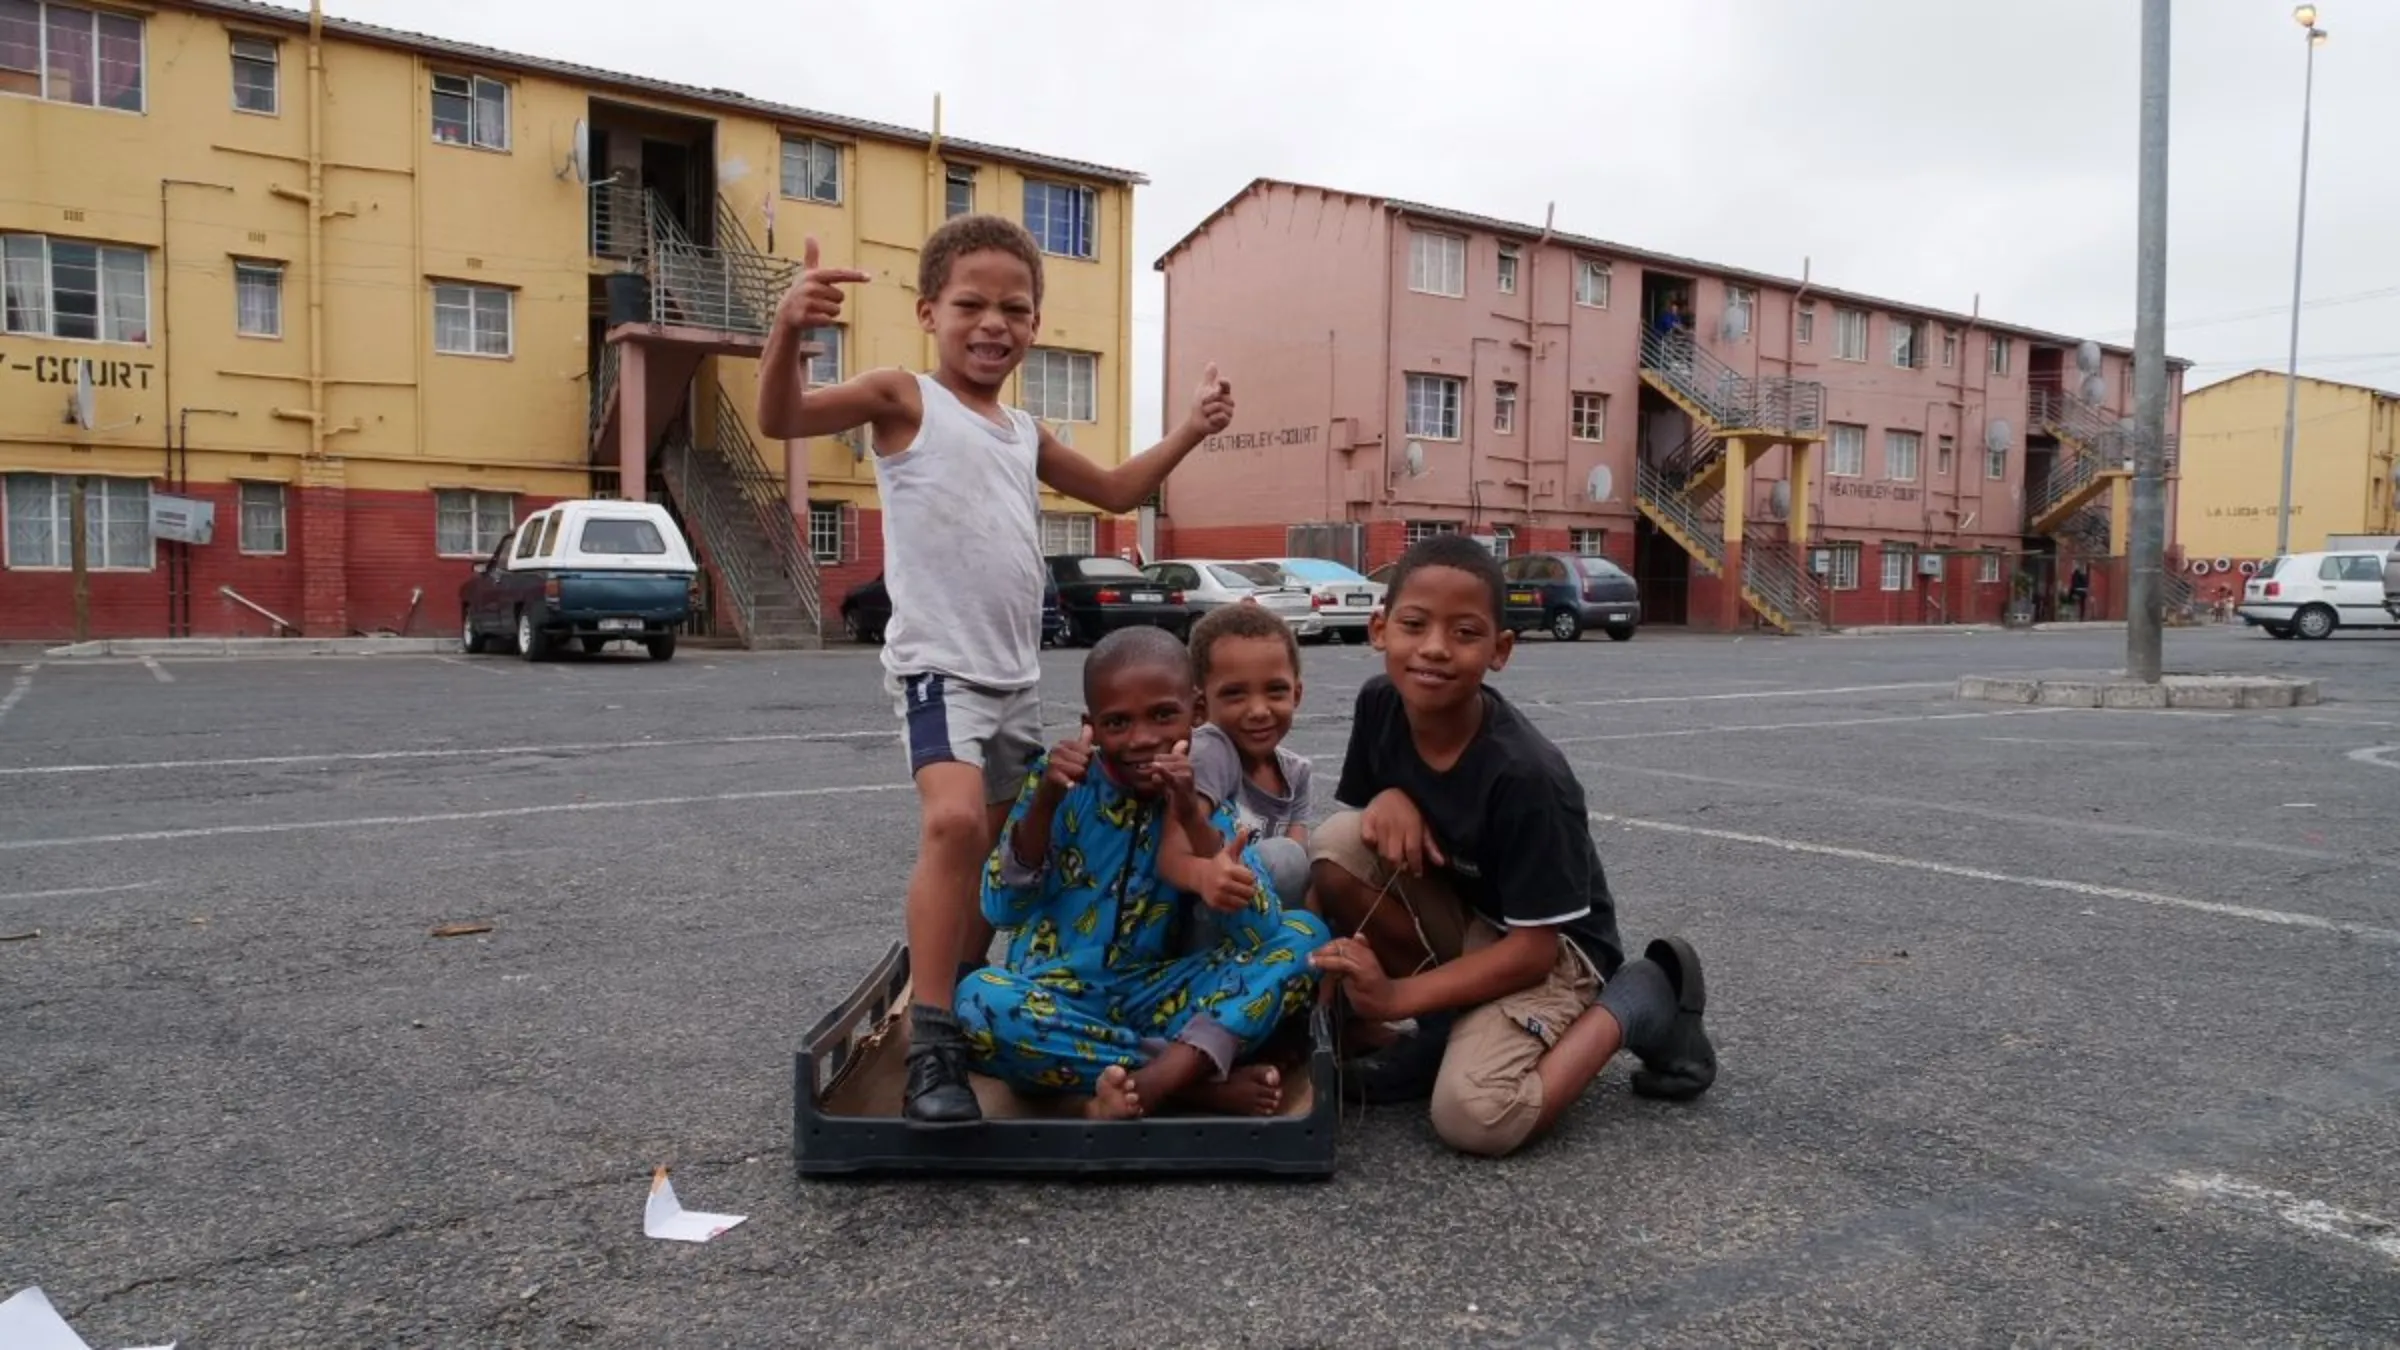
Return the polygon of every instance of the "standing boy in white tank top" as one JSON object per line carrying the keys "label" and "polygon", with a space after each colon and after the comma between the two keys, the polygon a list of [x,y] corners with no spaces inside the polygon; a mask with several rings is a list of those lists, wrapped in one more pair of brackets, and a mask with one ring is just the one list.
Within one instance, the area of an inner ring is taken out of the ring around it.
{"label": "standing boy in white tank top", "polygon": [[809,330],[838,321],[844,284],[869,282],[866,271],[820,267],[817,242],[807,240],[802,276],[784,299],[762,357],[758,419],[765,435],[780,440],[825,436],[870,426],[882,504],[886,583],[893,604],[881,660],[900,715],[921,807],[921,849],[907,889],[906,926],[914,982],[905,1114],[914,1121],[957,1124],[981,1117],[968,1080],[968,1050],[952,1009],[961,958],[981,958],[992,935],[979,910],[980,874],[1032,761],[1042,749],[1038,662],[1045,569],[1039,542],[1040,485],[1119,514],[1136,509],[1195,446],[1231,423],[1233,399],[1211,364],[1184,424],[1148,452],[1106,470],[1060,443],[1024,411],[1002,407],[998,395],[1039,334],[1043,273],[1041,252],[1029,232],[1002,217],[977,215],[950,220],[921,249],[916,308],[921,327],[936,338],[940,367],[930,375],[881,368],[829,387],[808,389]]}

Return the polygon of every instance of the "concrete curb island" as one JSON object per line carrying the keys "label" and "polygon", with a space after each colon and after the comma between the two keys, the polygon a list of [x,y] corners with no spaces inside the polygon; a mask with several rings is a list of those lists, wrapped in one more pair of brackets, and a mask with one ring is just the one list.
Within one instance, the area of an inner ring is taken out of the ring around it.
{"label": "concrete curb island", "polygon": [[2235,710],[2270,709],[2315,706],[2320,702],[2318,682],[2312,679],[2216,674],[2169,674],[2157,685],[2130,679],[2119,673],[2074,675],[1967,676],[1960,679],[1955,694],[1961,700],[2069,708]]}

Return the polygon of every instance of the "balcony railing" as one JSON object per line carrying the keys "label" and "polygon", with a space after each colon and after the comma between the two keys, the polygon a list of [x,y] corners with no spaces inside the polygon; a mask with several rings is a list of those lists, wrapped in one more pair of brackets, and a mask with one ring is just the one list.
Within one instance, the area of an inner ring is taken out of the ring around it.
{"label": "balcony railing", "polygon": [[761,338],[769,331],[777,305],[797,274],[799,265],[756,250],[725,202],[718,200],[712,222],[716,245],[699,245],[652,192],[637,187],[613,184],[591,188],[591,248],[594,256],[621,262],[645,280],[642,321]]}
{"label": "balcony railing", "polygon": [[1824,424],[1824,386],[1819,382],[1782,376],[1748,377],[1705,349],[1689,333],[1652,333],[1645,336],[1642,346],[1642,367],[1699,409],[1718,431],[1744,430],[1775,431],[1813,435],[1821,432]]}

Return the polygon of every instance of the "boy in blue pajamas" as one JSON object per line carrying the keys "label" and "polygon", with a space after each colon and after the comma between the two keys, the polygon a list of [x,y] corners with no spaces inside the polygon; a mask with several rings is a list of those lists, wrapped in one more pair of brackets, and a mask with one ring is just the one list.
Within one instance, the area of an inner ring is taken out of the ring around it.
{"label": "boy in blue pajamas", "polygon": [[982,914],[1008,936],[1006,964],[976,972],[958,988],[958,1015],[978,1069],[1022,1088],[1093,1095],[1086,1113],[1102,1118],[1134,1118],[1169,1103],[1231,1113],[1272,1115],[1282,1106],[1280,1075],[1273,1067],[1238,1062],[1264,1044],[1283,1017],[1307,1010],[1317,985],[1307,957],[1331,938],[1317,916],[1282,904],[1260,859],[1244,856],[1258,883],[1247,905],[1222,915],[1223,940],[1207,950],[1176,959],[1189,897],[1159,877],[1160,842],[1178,830],[1196,859],[1217,857],[1233,836],[1233,804],[1210,810],[1194,788],[1188,748],[1193,729],[1194,674],[1185,646],[1161,630],[1140,627],[1112,634],[1093,650],[1084,671],[1086,718],[1077,739],[1057,745],[1034,767],[984,872]]}

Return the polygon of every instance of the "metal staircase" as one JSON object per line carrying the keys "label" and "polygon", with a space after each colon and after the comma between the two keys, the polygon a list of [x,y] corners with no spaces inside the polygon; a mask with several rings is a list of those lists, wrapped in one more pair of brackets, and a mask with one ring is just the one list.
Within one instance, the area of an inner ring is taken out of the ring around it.
{"label": "metal staircase", "polygon": [[1771,625],[1788,634],[1821,629],[1826,625],[1827,599],[1824,584],[1805,567],[1800,550],[1779,527],[1768,527],[1752,538],[1744,539],[1742,593],[1745,602]]}
{"label": "metal staircase", "polygon": [[[2028,394],[2028,420],[2033,429],[2056,437],[2061,449],[2046,480],[2029,490],[2026,503],[2028,533],[2088,538],[2095,534],[2090,522],[2082,519],[2090,502],[2107,490],[2113,480],[2131,473],[2137,438],[2106,411],[2060,388],[2037,387]],[[2168,434],[2162,452],[2163,473],[2172,477],[2179,464],[2179,436]],[[2109,552],[2106,511],[2102,512],[2098,528],[2098,552]]]}
{"label": "metal staircase", "polygon": [[700,446],[678,426],[659,446],[659,474],[716,579],[745,645],[756,650],[821,646],[821,577],[797,529],[782,480],[763,459],[731,401],[719,390],[712,444]]}
{"label": "metal staircase", "polygon": [[799,265],[760,251],[722,197],[715,202],[714,245],[698,244],[652,192],[628,184],[593,188],[591,209],[592,251],[596,256],[618,260],[645,279],[647,294],[646,322],[763,340],[769,331],[777,306],[799,271]]}
{"label": "metal staircase", "polygon": [[1636,461],[1636,508],[1672,539],[1709,575],[1722,576],[1724,568],[1724,542],[1720,531],[1703,516],[1701,503],[1693,501],[1661,468]]}
{"label": "metal staircase", "polygon": [[1707,423],[1720,435],[1737,431],[1772,433],[1813,438],[1823,433],[1824,384],[1785,376],[1748,377],[1705,349],[1694,337],[1652,332],[1643,339],[1641,373],[1645,381],[1697,421]]}

